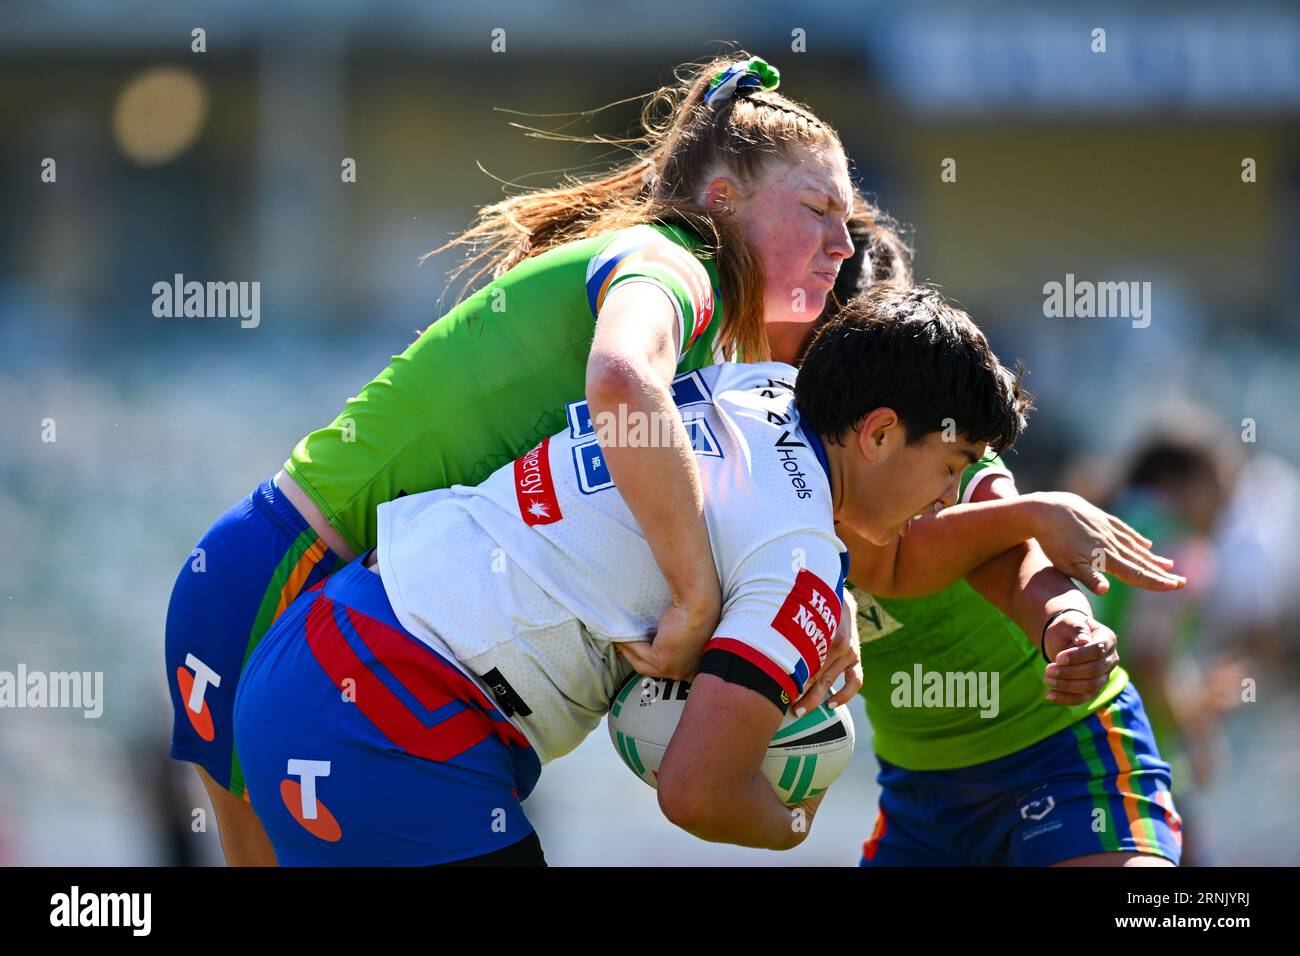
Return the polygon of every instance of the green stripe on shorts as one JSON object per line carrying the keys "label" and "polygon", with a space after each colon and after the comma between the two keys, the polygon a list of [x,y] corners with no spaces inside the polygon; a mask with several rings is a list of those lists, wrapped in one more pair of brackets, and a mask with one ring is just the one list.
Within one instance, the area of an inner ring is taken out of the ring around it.
{"label": "green stripe on shorts", "polygon": [[1087,785],[1092,798],[1094,812],[1101,809],[1104,829],[1096,834],[1104,852],[1114,852],[1120,850],[1119,839],[1114,830],[1116,821],[1112,812],[1111,799],[1112,795],[1105,785],[1109,776],[1096,748],[1096,743],[1087,725],[1091,718],[1086,718],[1075,723],[1071,728],[1075,735],[1080,756],[1088,767],[1090,775]]}
{"label": "green stripe on shorts", "polygon": [[[314,530],[308,528],[299,535],[285,552],[267,585],[251,630],[241,668],[241,673],[262,638],[273,623],[283,587],[304,553],[315,544],[318,536]],[[243,798],[247,784],[232,740],[232,758],[229,790],[237,796]]]}
{"label": "green stripe on shorts", "polygon": [[1120,733],[1123,749],[1133,770],[1129,777],[1130,784],[1138,802],[1138,811],[1141,822],[1141,833],[1133,833],[1134,838],[1139,841],[1145,840],[1152,851],[1160,851],[1161,847],[1151,818],[1153,809],[1163,814],[1163,808],[1142,792],[1141,783],[1149,773],[1142,768],[1135,752],[1134,743],[1135,737],[1134,732],[1122,723],[1121,716],[1123,708],[1118,703],[1110,705],[1116,728]]}

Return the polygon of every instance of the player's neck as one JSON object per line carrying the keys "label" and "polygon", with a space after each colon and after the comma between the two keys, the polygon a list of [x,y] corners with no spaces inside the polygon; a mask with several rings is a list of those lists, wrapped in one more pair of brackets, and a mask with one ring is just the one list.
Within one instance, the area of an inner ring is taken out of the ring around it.
{"label": "player's neck", "polygon": [[849,487],[849,448],[834,441],[818,433],[826,456],[828,476],[832,502],[833,517],[837,522],[843,519],[845,489]]}

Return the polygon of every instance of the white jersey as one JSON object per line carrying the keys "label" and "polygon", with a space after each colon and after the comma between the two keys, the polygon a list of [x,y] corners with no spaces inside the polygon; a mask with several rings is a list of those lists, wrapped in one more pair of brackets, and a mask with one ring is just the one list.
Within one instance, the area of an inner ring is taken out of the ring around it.
{"label": "white jersey", "polygon": [[[609,477],[601,445],[657,441],[657,430],[625,422],[598,435],[584,401],[568,406],[569,427],[479,484],[402,497],[379,507],[378,561],[387,594],[402,625],[445,655],[448,651],[495,696],[498,704],[547,761],[570,751],[597,725],[630,670],[613,648],[616,642],[649,639],[670,602],[669,589],[635,520]],[[674,379],[672,394],[695,451],[703,488],[704,512],[723,595],[722,619],[701,663],[701,671],[755,688],[784,710],[822,665],[838,625],[848,553],[834,533],[830,484],[822,441],[802,428],[792,397],[796,369],[780,363],[716,365]]]}

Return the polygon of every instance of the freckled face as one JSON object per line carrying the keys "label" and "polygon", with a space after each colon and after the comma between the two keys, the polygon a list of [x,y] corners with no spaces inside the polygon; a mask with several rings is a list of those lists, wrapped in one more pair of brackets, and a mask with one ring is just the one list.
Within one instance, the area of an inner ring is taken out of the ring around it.
{"label": "freckled face", "polygon": [[821,314],[842,262],[854,254],[846,223],[852,207],[852,189],[844,153],[838,148],[815,149],[802,145],[792,146],[789,160],[774,157],[762,169],[751,190],[737,201],[736,219],[763,266],[765,278],[765,318],[768,323],[792,323],[806,325],[815,321]]}

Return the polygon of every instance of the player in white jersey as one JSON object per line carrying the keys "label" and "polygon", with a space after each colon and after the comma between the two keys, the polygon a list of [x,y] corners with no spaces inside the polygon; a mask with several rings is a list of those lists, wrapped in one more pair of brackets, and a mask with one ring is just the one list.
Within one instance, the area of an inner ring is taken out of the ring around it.
{"label": "player in white jersey", "polygon": [[[616,653],[616,644],[649,640],[671,596],[650,548],[605,468],[600,438],[616,439],[617,422],[601,437],[582,402],[568,406],[569,427],[477,486],[456,486],[444,492],[408,496],[379,507],[378,567],[395,614],[406,629],[463,664],[491,690],[545,762],[569,752],[598,725],[617,689],[633,671]],[[821,439],[803,428],[793,402],[795,369],[779,363],[720,364],[675,378],[671,390],[698,459],[708,529],[725,601],[721,622],[708,648],[728,648],[756,671],[748,681],[784,710],[824,661],[837,626],[847,557],[835,533],[830,482]],[[787,635],[769,626],[786,598],[791,598]],[[647,426],[643,440],[657,440],[657,431]]]}
{"label": "player in white jersey", "polygon": [[[623,680],[654,661],[646,643],[672,597],[644,537],[605,469],[602,444],[655,440],[655,422],[592,422],[580,402],[569,408],[568,427],[482,483],[401,498],[380,508],[377,556],[360,559],[288,608],[249,660],[236,703],[236,739],[250,782],[250,797],[283,863],[426,863],[540,859],[540,847],[520,807],[544,762],[568,753],[596,726]],[[882,545],[904,531],[913,515],[954,502],[961,473],[986,450],[1009,447],[1023,427],[1029,401],[971,321],[930,290],[880,290],[847,309],[819,333],[798,376],[785,364],[723,365],[680,376],[672,392],[699,464],[708,530],[723,592],[722,619],[703,652],[682,720],[660,766],[659,801],[669,819],[704,839],[781,849],[800,843],[822,796],[785,807],[759,771],[762,754],[792,701],[814,706],[842,673],[849,675],[835,700],[848,700],[861,683],[856,647],[839,630],[847,558],[834,526],[840,522]],[[916,563],[953,580],[1029,535],[1056,541],[1067,551],[1105,544],[1096,536],[1062,535],[1034,509],[1012,502],[984,532],[920,556],[900,547],[899,573]],[[956,422],[951,442],[940,431],[945,417]]]}

